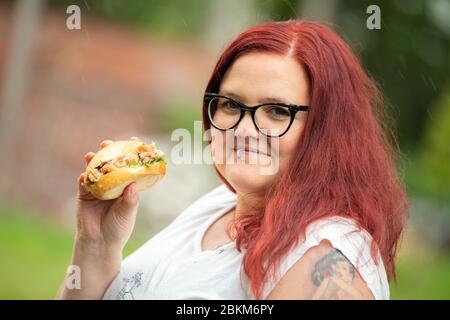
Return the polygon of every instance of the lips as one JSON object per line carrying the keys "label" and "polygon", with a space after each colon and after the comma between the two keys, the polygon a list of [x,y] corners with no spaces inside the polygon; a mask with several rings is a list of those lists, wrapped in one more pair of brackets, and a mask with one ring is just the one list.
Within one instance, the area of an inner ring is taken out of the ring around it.
{"label": "lips", "polygon": [[236,152],[244,152],[260,154],[264,155],[269,156],[268,154],[264,152],[257,149],[258,148],[253,148],[248,146],[244,146],[246,147],[234,148],[232,149]]}

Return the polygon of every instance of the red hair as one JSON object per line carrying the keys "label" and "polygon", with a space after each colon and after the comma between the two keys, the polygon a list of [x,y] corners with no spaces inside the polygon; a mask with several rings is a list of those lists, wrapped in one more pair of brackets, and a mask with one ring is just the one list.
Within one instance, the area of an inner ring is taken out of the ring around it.
{"label": "red hair", "polygon": [[[219,59],[206,88],[206,92],[217,92],[225,72],[238,57],[250,52],[267,52],[293,56],[306,69],[310,83],[310,110],[295,153],[287,168],[278,174],[274,184],[266,191],[264,208],[251,214],[246,214],[237,225],[236,241],[238,250],[243,246],[247,249],[243,258],[243,267],[251,283],[252,292],[256,298],[260,298],[263,283],[270,272],[274,272],[279,266],[280,261],[305,233],[306,227],[315,220],[334,215],[338,215],[354,219],[359,226],[369,232],[373,239],[371,250],[374,261],[378,264],[377,254],[379,250],[390,281],[395,278],[395,257],[408,212],[409,204],[403,184],[396,173],[395,162],[400,154],[393,130],[386,123],[387,118],[383,109],[382,96],[375,83],[364,71],[358,59],[344,41],[330,29],[318,23],[298,20],[269,22],[254,26],[243,32],[228,46]],[[203,125],[205,130],[210,128],[204,102],[203,107]],[[215,168],[220,178],[231,191],[236,191]]]}

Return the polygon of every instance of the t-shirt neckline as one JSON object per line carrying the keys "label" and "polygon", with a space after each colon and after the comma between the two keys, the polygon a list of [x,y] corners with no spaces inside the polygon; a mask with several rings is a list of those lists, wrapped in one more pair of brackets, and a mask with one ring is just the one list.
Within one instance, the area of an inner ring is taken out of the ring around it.
{"label": "t-shirt neckline", "polygon": [[195,239],[195,253],[200,254],[205,254],[210,252],[214,252],[221,249],[234,245],[236,241],[231,241],[224,244],[214,249],[202,250],[202,241],[204,237],[206,232],[209,228],[211,226],[224,215],[236,205],[233,203],[216,212],[209,217],[198,230]]}

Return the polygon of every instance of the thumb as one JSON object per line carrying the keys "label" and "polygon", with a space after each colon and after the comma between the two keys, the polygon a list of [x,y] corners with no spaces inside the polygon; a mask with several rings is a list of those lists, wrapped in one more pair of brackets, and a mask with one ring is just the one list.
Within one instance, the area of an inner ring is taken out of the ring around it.
{"label": "thumb", "polygon": [[132,213],[136,213],[139,202],[139,195],[135,181],[126,187],[119,201],[118,206],[118,213],[123,216],[127,216]]}

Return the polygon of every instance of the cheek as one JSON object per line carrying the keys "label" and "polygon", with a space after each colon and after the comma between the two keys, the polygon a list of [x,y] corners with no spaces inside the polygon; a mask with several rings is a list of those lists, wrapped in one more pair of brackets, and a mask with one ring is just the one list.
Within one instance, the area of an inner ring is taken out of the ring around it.
{"label": "cheek", "polygon": [[211,129],[211,154],[213,161],[216,165],[225,163],[225,153],[226,149],[225,140],[225,134],[222,132],[216,129]]}
{"label": "cheek", "polygon": [[230,162],[230,158],[231,152],[227,148],[226,144],[226,140],[227,136],[226,136],[225,132],[212,128],[211,131],[211,145],[210,143],[212,161],[214,164],[217,170],[223,177],[227,177],[228,166],[227,162]]}
{"label": "cheek", "polygon": [[291,159],[297,150],[297,146],[301,136],[303,127],[298,127],[293,129],[291,133],[291,129],[290,131],[280,138],[278,150],[280,164],[280,168],[284,168]]}

